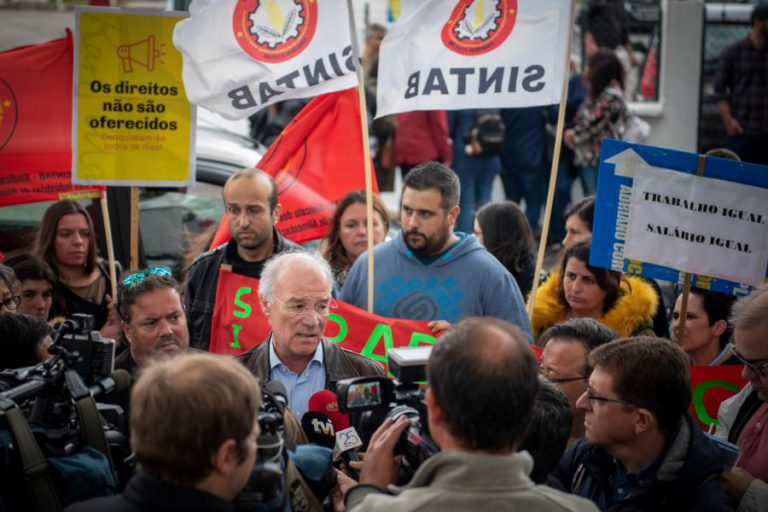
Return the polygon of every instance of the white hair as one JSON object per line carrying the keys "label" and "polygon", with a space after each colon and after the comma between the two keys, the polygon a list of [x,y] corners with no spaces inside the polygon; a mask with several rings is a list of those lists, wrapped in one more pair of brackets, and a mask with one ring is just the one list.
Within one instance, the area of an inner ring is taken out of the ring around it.
{"label": "white hair", "polygon": [[262,270],[259,286],[259,295],[266,303],[273,296],[274,286],[277,279],[286,267],[293,266],[312,269],[316,271],[323,276],[328,284],[328,291],[331,292],[333,285],[333,278],[332,271],[328,262],[323,258],[315,254],[304,252],[289,252],[276,255],[267,261]]}

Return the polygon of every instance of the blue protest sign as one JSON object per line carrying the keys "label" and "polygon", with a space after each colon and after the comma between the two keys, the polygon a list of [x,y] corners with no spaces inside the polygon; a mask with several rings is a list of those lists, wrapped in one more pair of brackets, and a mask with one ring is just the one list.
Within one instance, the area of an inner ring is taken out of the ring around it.
{"label": "blue protest sign", "polygon": [[[647,166],[657,167],[696,176],[699,159],[698,154],[663,148],[640,145],[605,138],[602,143],[601,151],[590,264],[637,275],[673,282],[681,281],[681,270],[647,262],[627,259],[625,253],[630,222],[630,204],[632,197],[634,178],[637,172]],[[707,157],[704,166],[703,177],[751,186],[764,189],[768,188],[768,167],[711,157]],[[693,274],[692,284],[697,287],[737,295],[746,295],[753,289],[749,285],[715,277]],[[759,251],[765,251],[765,247],[759,247]]]}

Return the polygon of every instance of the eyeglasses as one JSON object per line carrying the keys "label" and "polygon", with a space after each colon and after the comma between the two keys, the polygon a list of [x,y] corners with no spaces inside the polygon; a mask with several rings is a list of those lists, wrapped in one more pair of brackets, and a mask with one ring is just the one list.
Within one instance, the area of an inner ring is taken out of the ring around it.
{"label": "eyeglasses", "polygon": [[590,406],[590,408],[594,407],[594,401],[603,402],[609,402],[618,403],[635,407],[639,407],[635,403],[625,400],[614,398],[603,397],[593,394],[591,390],[587,390],[585,393]]}
{"label": "eyeglasses", "polygon": [[135,272],[132,273],[125,277],[121,282],[121,287],[128,289],[132,288],[144,281],[148,276],[154,276],[172,278],[172,273],[171,269],[165,266],[160,267],[152,267]]}
{"label": "eyeglasses", "polygon": [[730,353],[741,363],[751,370],[752,372],[757,374],[762,377],[766,377],[766,368],[768,368],[768,361],[764,362],[761,364],[756,364],[755,360],[750,360],[741,355],[736,349],[734,344],[730,344],[729,347]]}
{"label": "eyeglasses", "polygon": [[0,302],[0,308],[4,308],[8,310],[16,310],[20,306],[21,302],[21,296],[12,296]]}
{"label": "eyeglasses", "polygon": [[325,316],[329,315],[331,310],[335,310],[338,306],[334,301],[319,303],[313,306],[300,302],[286,302],[273,295],[272,298],[283,305],[287,313],[296,316],[303,316],[308,312],[313,310],[318,316]]}
{"label": "eyeglasses", "polygon": [[549,372],[544,369],[544,367],[540,366],[539,371],[540,375],[555,384],[576,381],[582,381],[587,379],[583,376],[579,377],[551,377]]}

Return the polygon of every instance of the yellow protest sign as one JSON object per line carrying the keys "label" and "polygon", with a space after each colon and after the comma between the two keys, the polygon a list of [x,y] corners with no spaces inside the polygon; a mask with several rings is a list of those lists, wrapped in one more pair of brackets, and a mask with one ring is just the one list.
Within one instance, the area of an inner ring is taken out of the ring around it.
{"label": "yellow protest sign", "polygon": [[181,76],[182,58],[171,42],[175,24],[187,15],[181,13],[110,10],[106,9],[78,8],[76,12],[75,34],[72,174],[74,183],[133,186],[185,186],[194,182],[194,154],[195,110],[187,100]]}

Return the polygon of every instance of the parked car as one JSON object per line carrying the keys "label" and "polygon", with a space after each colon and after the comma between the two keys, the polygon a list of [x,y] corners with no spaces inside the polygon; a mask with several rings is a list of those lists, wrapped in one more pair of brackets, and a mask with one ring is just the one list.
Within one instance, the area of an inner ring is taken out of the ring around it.
{"label": "parked car", "polygon": [[[218,224],[224,212],[222,200],[222,187],[227,178],[239,169],[254,166],[261,158],[267,148],[247,137],[226,131],[203,116],[198,119],[196,150],[196,185],[188,188],[140,188],[140,232],[146,265],[168,265],[176,271],[180,270],[183,258],[191,239]],[[42,202],[0,208],[0,252],[31,247],[43,214],[53,202]],[[103,240],[102,216],[98,200],[81,200],[93,218],[100,240]],[[121,233],[115,233],[115,223],[113,219],[113,237],[120,237]],[[128,222],[118,222],[119,227],[127,229]],[[128,234],[122,233],[122,238],[127,240]]]}

